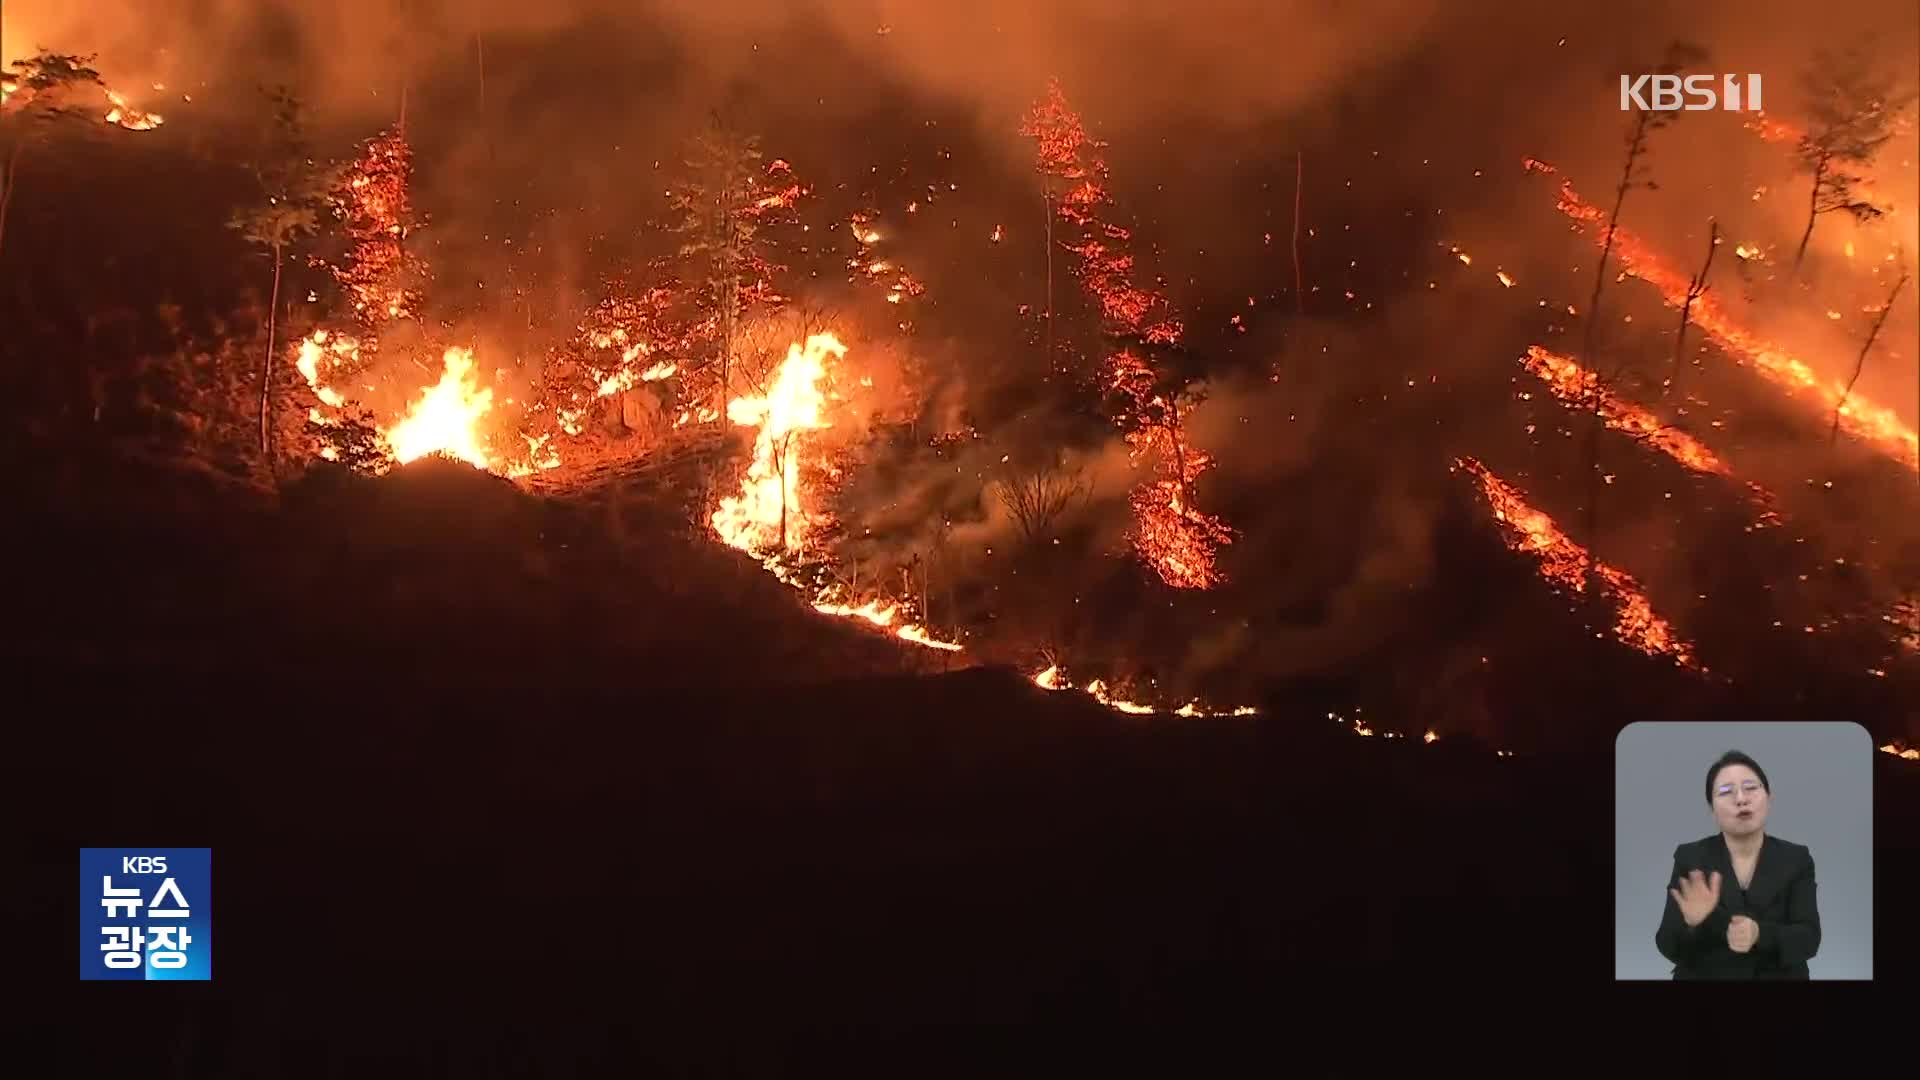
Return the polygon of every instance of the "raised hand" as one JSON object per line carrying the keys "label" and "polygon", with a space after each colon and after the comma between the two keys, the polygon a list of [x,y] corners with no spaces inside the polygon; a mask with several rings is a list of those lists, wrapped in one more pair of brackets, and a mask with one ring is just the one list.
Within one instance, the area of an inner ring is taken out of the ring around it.
{"label": "raised hand", "polygon": [[1757,941],[1758,929],[1757,923],[1746,915],[1735,915],[1730,919],[1728,929],[1728,946],[1734,953],[1748,953]]}
{"label": "raised hand", "polygon": [[1707,879],[1698,868],[1678,880],[1678,887],[1669,889],[1670,894],[1678,906],[1686,925],[1690,927],[1696,927],[1709,916],[1719,902],[1722,875],[1716,871]]}

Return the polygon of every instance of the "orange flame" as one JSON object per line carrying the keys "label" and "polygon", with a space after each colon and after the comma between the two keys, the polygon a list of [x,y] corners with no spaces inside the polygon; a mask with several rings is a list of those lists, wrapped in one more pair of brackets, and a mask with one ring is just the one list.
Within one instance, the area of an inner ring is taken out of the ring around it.
{"label": "orange flame", "polygon": [[[1156,477],[1137,486],[1128,499],[1136,521],[1128,533],[1138,555],[1171,588],[1208,589],[1224,579],[1217,565],[1217,548],[1232,541],[1233,531],[1223,520],[1191,506],[1194,481],[1211,465],[1210,457],[1186,444],[1180,407],[1181,387],[1159,388],[1165,373],[1132,345],[1174,345],[1185,332],[1165,294],[1135,284],[1129,229],[1100,220],[1101,208],[1112,203],[1106,189],[1108,166],[1099,151],[1104,144],[1090,137],[1056,79],[1048,84],[1046,96],[1028,111],[1020,131],[1036,141],[1038,171],[1065,188],[1057,197],[1048,191],[1054,215],[1079,230],[1079,239],[1063,241],[1061,246],[1079,256],[1076,272],[1084,288],[1099,306],[1108,333],[1123,342],[1106,360],[1102,378],[1125,399],[1117,419],[1127,430],[1133,465],[1151,465]],[[1073,373],[1056,355],[1047,359],[1060,373]]]}
{"label": "orange flame", "polygon": [[[1557,398],[1576,411],[1597,408],[1606,427],[1626,434],[1669,457],[1687,469],[1698,473],[1732,478],[1732,469],[1690,434],[1667,425],[1647,409],[1618,397],[1602,387],[1598,375],[1584,370],[1570,358],[1533,345],[1522,365],[1545,382]],[[1764,512],[1757,526],[1778,525],[1781,521],[1772,494],[1756,483],[1748,482],[1745,486]]]}
{"label": "orange flame", "polygon": [[1681,667],[1700,670],[1692,655],[1692,647],[1678,637],[1671,625],[1654,613],[1650,603],[1632,576],[1608,564],[1595,561],[1586,550],[1566,536],[1546,514],[1528,505],[1520,493],[1476,460],[1462,458],[1455,463],[1476,476],[1494,514],[1509,534],[1510,548],[1538,557],[1543,578],[1575,593],[1585,592],[1589,564],[1620,611],[1613,630],[1619,641],[1650,655],[1668,655]]}
{"label": "orange flame", "polygon": [[1607,427],[1642,439],[1690,470],[1710,475],[1731,476],[1731,469],[1707,448],[1687,433],[1668,426],[1646,409],[1619,397],[1603,388],[1597,375],[1587,371],[1570,358],[1533,344],[1521,364],[1547,384],[1557,398],[1576,408],[1597,407]]}
{"label": "orange flame", "polygon": [[[1807,364],[1781,347],[1741,328],[1723,311],[1711,292],[1694,299],[1690,318],[1722,348],[1742,360],[1788,394],[1820,409],[1823,416],[1833,416],[1837,409],[1842,430],[1911,468],[1920,465],[1920,435],[1902,423],[1892,410],[1876,404],[1857,392],[1849,395],[1841,380],[1821,380]],[[1626,272],[1652,284],[1671,308],[1684,305],[1692,279],[1661,260],[1644,240],[1625,228],[1615,228],[1614,247]],[[1557,207],[1582,226],[1595,226],[1589,232],[1596,243],[1603,243],[1607,213],[1584,200],[1563,178]],[[1553,167],[1528,158],[1526,165],[1531,170],[1552,173]]]}
{"label": "orange flame", "polygon": [[385,432],[396,460],[403,464],[436,453],[456,458],[482,469],[491,469],[492,460],[483,448],[477,428],[479,420],[493,409],[493,391],[479,388],[474,377],[474,356],[468,348],[452,347],[443,354],[443,376],[434,386],[427,388],[410,409],[407,416]]}
{"label": "orange flame", "polygon": [[1805,136],[1804,131],[1786,123],[1769,119],[1763,111],[1743,124],[1746,129],[1754,132],[1763,140],[1770,142],[1797,143]]}
{"label": "orange flame", "polygon": [[737,398],[728,404],[728,418],[735,424],[758,427],[753,456],[740,497],[723,498],[711,522],[726,544],[750,553],[783,552],[804,543],[810,530],[810,515],[803,503],[799,482],[799,455],[790,452],[795,435],[829,427],[822,414],[826,398],[817,384],[825,375],[827,357],[843,358],[847,347],[831,334],[819,334],[792,345],[766,396]]}
{"label": "orange flame", "polygon": [[[724,543],[756,557],[774,577],[797,588],[802,586],[782,563],[782,556],[804,549],[811,534],[829,521],[824,513],[809,506],[799,473],[805,433],[830,427],[824,413],[828,399],[819,385],[827,374],[827,361],[843,358],[848,349],[834,334],[820,333],[791,346],[766,395],[736,398],[728,405],[728,418],[736,424],[758,427],[753,456],[738,497],[723,497],[710,522]],[[910,622],[895,626],[903,605],[874,598],[859,604],[845,602],[831,586],[813,595],[811,605],[822,614],[857,619],[891,630],[900,639],[938,651],[961,652],[962,645],[937,639],[924,627]]]}
{"label": "orange flame", "polygon": [[407,248],[407,240],[418,225],[409,200],[413,153],[402,132],[396,128],[367,141],[333,196],[334,208],[353,244],[347,263],[330,267],[334,276],[353,299],[356,315],[370,331],[390,320],[411,317],[422,298],[415,286],[427,276],[425,262]]}
{"label": "orange flame", "polygon": [[323,365],[332,370],[358,363],[360,346],[356,339],[343,335],[331,335],[323,329],[315,331],[296,345],[296,367],[316,395],[324,404],[336,408],[343,407],[348,400],[330,385],[326,374],[321,371]]}
{"label": "orange flame", "polygon": [[[1132,715],[1144,715],[1166,712],[1183,717],[1208,717],[1256,715],[1259,711],[1253,706],[1240,706],[1223,709],[1216,709],[1204,706],[1196,699],[1176,709],[1170,710],[1114,697],[1103,680],[1096,679],[1081,690],[1101,704],[1115,711]],[[1075,689],[1055,664],[1030,677],[1035,685],[1051,691],[1062,691]]]}
{"label": "orange flame", "polygon": [[104,116],[104,122],[134,131],[146,131],[159,127],[165,122],[161,114],[146,112],[132,107],[124,97],[109,88],[105,92],[112,106],[111,110]]}

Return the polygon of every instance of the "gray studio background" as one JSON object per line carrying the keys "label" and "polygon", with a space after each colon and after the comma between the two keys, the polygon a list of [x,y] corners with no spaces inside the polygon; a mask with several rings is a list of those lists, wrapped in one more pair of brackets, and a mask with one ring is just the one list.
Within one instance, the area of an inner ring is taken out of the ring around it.
{"label": "gray studio background", "polygon": [[1864,728],[1854,723],[1809,721],[1791,723],[1639,722],[1622,729],[1615,746],[1615,950],[1617,979],[1672,979],[1672,965],[1654,946],[1676,845],[1719,832],[1705,797],[1706,770],[1721,753],[1734,748],[1751,755],[1766,772],[1773,799],[1766,834],[1808,846],[1814,861],[1822,941],[1808,968],[1813,979],[1868,979],[1872,977],[1872,738]]}

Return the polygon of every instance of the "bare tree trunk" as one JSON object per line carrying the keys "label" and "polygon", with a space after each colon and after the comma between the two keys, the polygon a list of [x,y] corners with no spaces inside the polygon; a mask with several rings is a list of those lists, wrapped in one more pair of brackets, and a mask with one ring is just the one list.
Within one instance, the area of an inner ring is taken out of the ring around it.
{"label": "bare tree trunk", "polygon": [[1054,333],[1054,221],[1055,215],[1051,190],[1051,176],[1046,176],[1043,181],[1043,197],[1045,205],[1046,269],[1046,315],[1045,337],[1046,349],[1046,376],[1051,377],[1054,372],[1055,356]]}
{"label": "bare tree trunk", "polygon": [[1830,436],[1830,443],[1836,441],[1842,413],[1854,387],[1863,372],[1865,361],[1893,306],[1895,300],[1908,280],[1909,274],[1904,268],[1902,273],[1877,317],[1861,349],[1851,376],[1840,399],[1836,404]]}
{"label": "bare tree trunk", "polygon": [[1192,504],[1184,462],[1184,440],[1176,402],[1173,406],[1173,422],[1171,434],[1174,446],[1177,487],[1181,504],[1180,508],[1183,515]]}
{"label": "bare tree trunk", "polygon": [[476,32],[475,37],[477,75],[478,81],[478,110],[477,115],[486,144],[489,165],[496,164],[495,145],[486,113],[486,89],[483,36]]}
{"label": "bare tree trunk", "polygon": [[780,549],[783,554],[788,551],[788,514],[789,460],[788,453],[792,436],[789,434],[782,437],[778,450],[775,455],[780,479],[780,514],[779,519]]}
{"label": "bare tree trunk", "polygon": [[480,109],[484,113],[485,105],[485,81],[483,36],[476,32],[475,37],[477,73],[478,77],[478,101]]}
{"label": "bare tree trunk", "polygon": [[1707,290],[1706,282],[1719,241],[1718,223],[1710,221],[1710,236],[1707,255],[1701,271],[1691,281],[1683,303],[1670,375],[1665,390],[1670,391],[1677,382],[1684,355],[1686,332],[1689,324],[1691,308],[1696,300]]}
{"label": "bare tree trunk", "polygon": [[1296,314],[1304,314],[1304,305],[1303,277],[1299,249],[1300,221],[1303,180],[1303,152],[1296,150],[1296,187],[1293,211],[1292,236],[1292,253],[1296,282]]}
{"label": "bare tree trunk", "polygon": [[1818,215],[1819,198],[1828,163],[1828,156],[1823,153],[1817,161],[1809,203],[1809,216],[1793,264],[1793,272],[1797,275],[1801,267]]}
{"label": "bare tree trunk", "polygon": [[275,244],[274,248],[275,262],[269,309],[267,348],[263,356],[259,420],[262,459],[271,475],[275,471],[270,434],[270,409],[272,362],[275,353],[277,325],[277,306],[283,266],[284,245]]}
{"label": "bare tree trunk", "polygon": [[24,150],[24,143],[16,143],[8,157],[4,180],[0,182],[0,250],[3,250],[3,244],[8,211],[15,190],[18,164]]}
{"label": "bare tree trunk", "polygon": [[[1591,552],[1598,530],[1598,504],[1602,485],[1600,456],[1601,436],[1604,424],[1602,414],[1603,380],[1596,350],[1599,322],[1599,305],[1605,281],[1605,271],[1612,249],[1625,196],[1633,185],[1633,171],[1645,145],[1645,138],[1652,113],[1642,112],[1637,115],[1622,173],[1616,188],[1616,200],[1609,215],[1587,313],[1587,322],[1583,334],[1582,356],[1590,374],[1589,401],[1585,403],[1589,419],[1585,451],[1588,495],[1585,510],[1585,542]],[[1589,556],[1584,581],[1585,599],[1589,605],[1599,605],[1598,558]]]}

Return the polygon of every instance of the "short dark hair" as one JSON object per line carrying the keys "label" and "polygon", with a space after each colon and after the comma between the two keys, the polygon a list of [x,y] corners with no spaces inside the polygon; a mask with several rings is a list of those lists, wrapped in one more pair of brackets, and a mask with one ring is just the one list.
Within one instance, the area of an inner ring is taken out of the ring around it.
{"label": "short dark hair", "polygon": [[1713,788],[1714,780],[1722,769],[1732,765],[1742,765],[1753,771],[1766,791],[1770,794],[1771,790],[1766,774],[1759,764],[1750,756],[1740,750],[1729,750],[1716,759],[1707,774],[1705,784],[1706,801],[1711,805],[1713,800]]}

